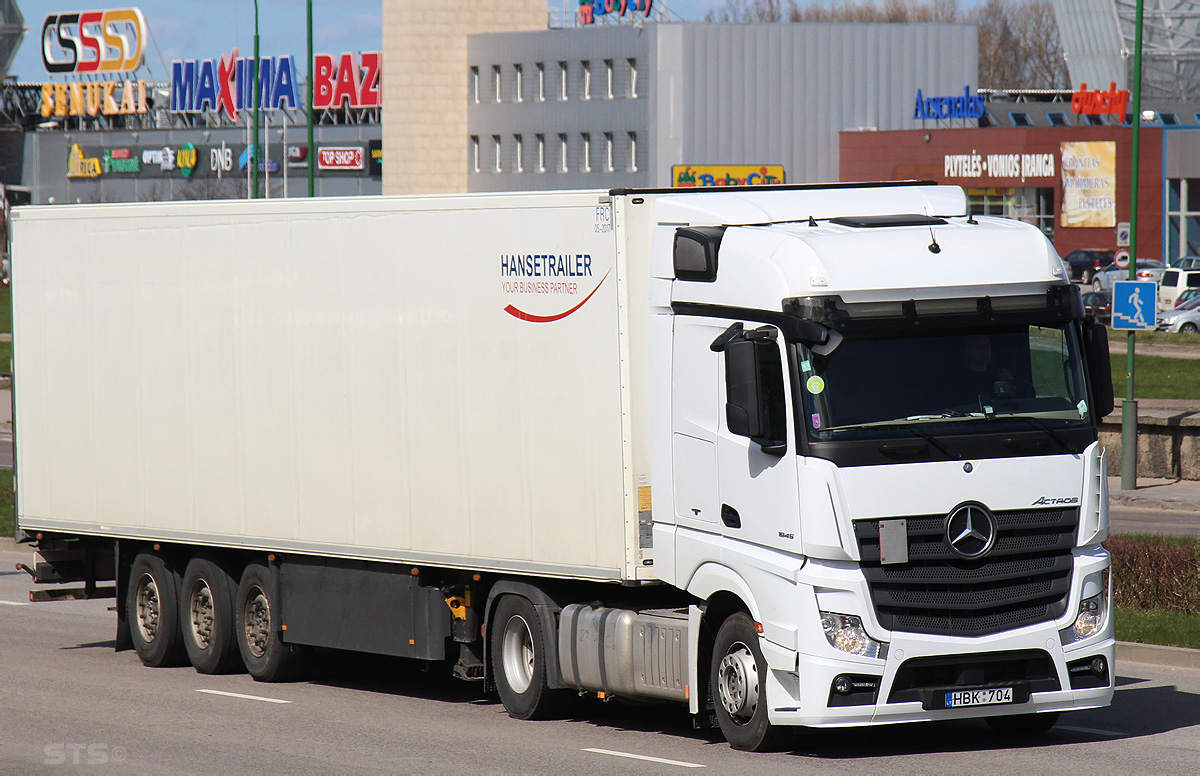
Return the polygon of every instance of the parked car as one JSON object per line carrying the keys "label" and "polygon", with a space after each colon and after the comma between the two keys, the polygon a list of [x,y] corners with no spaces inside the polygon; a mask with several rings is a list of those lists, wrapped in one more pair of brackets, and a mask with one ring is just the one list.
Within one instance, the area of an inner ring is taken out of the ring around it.
{"label": "parked car", "polygon": [[1187,256],[1168,261],[1169,268],[1184,269],[1200,269],[1200,256]]}
{"label": "parked car", "polygon": [[1178,308],[1193,300],[1200,299],[1200,288],[1190,288],[1181,292],[1175,303],[1175,308]]}
{"label": "parked car", "polygon": [[1200,333],[1200,299],[1184,302],[1184,307],[1176,308],[1160,314],[1157,323],[1157,330],[1161,331],[1176,332],[1194,334]]}
{"label": "parked car", "polygon": [[1112,296],[1110,292],[1087,292],[1082,295],[1082,301],[1086,314],[1094,316],[1098,321],[1106,322],[1111,320],[1112,308]]}
{"label": "parked car", "polygon": [[1200,289],[1200,268],[1193,270],[1170,268],[1163,271],[1158,290],[1158,301],[1160,308],[1170,309],[1174,306],[1181,293],[1189,289]]}
{"label": "parked car", "polygon": [[1063,260],[1069,268],[1070,278],[1074,281],[1080,281],[1086,285],[1091,283],[1095,273],[1113,261],[1114,251],[1102,249],[1081,249],[1070,252]]}
{"label": "parked car", "polygon": [[[1095,274],[1092,281],[1092,291],[1111,291],[1113,280],[1128,280],[1128,268],[1119,268],[1114,264],[1110,264]],[[1140,258],[1136,262],[1136,279],[1142,281],[1150,281],[1159,282],[1166,269],[1162,261]]]}

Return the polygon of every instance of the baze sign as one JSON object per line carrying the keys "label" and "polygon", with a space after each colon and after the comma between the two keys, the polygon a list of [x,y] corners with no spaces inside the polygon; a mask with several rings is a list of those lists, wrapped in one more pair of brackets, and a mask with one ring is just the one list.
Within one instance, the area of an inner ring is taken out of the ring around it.
{"label": "baze sign", "polygon": [[320,54],[314,56],[313,81],[313,108],[318,109],[340,108],[346,105],[351,108],[368,108],[381,106],[380,81],[380,52],[363,52],[359,54],[343,53],[338,61],[332,55]]}
{"label": "baze sign", "polygon": [[913,119],[918,120],[957,119],[955,118],[972,119],[981,118],[985,113],[985,102],[983,97],[971,95],[969,86],[964,86],[962,96],[924,97],[921,90],[917,90]]}

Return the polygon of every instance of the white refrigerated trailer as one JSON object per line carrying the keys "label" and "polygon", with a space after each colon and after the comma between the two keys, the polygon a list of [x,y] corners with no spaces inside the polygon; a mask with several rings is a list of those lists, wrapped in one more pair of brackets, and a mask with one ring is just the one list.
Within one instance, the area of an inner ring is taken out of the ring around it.
{"label": "white refrigerated trailer", "polygon": [[573,693],[679,702],[741,749],[768,748],[785,729],[985,716],[1002,730],[1048,728],[1059,712],[1108,704],[1113,692],[1107,496],[1097,423],[1113,405],[1104,328],[1087,319],[1056,253],[1035,227],[970,215],[961,189],[923,184],[836,184],[717,192],[632,191],[26,207],[11,214],[18,537],[36,550],[29,571],[38,583],[84,582],[84,587],[34,596],[117,596],[118,641],[153,666],[189,661],[203,673],[245,668],[260,681],[296,676],[308,648],[323,646],[443,662],[456,677],[488,682],[515,717],[548,716]]}

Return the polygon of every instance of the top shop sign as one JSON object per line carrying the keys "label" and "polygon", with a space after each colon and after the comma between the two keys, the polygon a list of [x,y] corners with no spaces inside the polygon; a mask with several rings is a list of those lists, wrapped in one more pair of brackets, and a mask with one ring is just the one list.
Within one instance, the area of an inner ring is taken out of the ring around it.
{"label": "top shop sign", "polygon": [[135,8],[79,12],[48,15],[44,20],[41,39],[42,57],[46,71],[53,74],[125,73],[137,70],[142,64],[148,29],[141,11]]}

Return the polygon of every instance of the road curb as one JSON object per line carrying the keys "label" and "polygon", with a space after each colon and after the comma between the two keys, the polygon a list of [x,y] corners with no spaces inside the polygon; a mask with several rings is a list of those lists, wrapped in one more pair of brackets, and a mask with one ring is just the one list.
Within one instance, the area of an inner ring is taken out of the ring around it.
{"label": "road curb", "polygon": [[1152,664],[1162,666],[1200,669],[1200,649],[1194,649],[1127,642],[1117,642],[1116,651],[1116,658],[1118,662],[1126,661],[1131,662]]}

